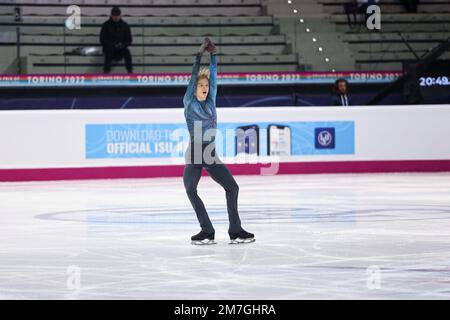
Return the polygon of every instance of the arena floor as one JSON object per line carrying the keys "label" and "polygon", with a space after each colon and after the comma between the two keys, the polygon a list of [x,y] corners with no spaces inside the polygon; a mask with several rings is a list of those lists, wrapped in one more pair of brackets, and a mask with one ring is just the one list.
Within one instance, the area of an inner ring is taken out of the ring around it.
{"label": "arena floor", "polygon": [[0,299],[312,299],[413,299],[450,299],[450,173],[433,174],[284,175],[274,176],[236,176],[240,189],[240,212],[244,228],[256,234],[256,242],[244,245],[228,245],[225,192],[208,177],[203,177],[198,188],[216,228],[217,246],[191,246],[189,237],[200,230],[185,193],[181,178],[0,183]]}

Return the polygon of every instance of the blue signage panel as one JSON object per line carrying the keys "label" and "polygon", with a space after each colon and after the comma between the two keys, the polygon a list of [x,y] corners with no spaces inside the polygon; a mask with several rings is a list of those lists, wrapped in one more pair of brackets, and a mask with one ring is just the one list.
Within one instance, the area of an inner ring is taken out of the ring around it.
{"label": "blue signage panel", "polygon": [[[227,122],[218,124],[216,139],[216,146],[218,155],[230,157],[235,156],[239,153],[254,153],[263,156],[278,154],[292,156],[319,155],[350,155],[355,153],[355,125],[353,121],[312,122],[279,122],[275,123],[263,122]],[[86,139],[85,143],[87,159],[123,158],[171,158],[182,157],[189,142],[189,135],[185,123],[159,124],[144,123],[140,124],[131,123],[129,124],[88,124],[85,128]]]}

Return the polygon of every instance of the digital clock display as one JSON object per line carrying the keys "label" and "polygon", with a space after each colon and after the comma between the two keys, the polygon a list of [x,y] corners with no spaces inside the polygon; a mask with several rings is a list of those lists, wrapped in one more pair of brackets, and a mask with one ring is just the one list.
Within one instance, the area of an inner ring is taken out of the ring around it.
{"label": "digital clock display", "polygon": [[421,77],[419,78],[419,82],[421,87],[438,86],[445,86],[450,85],[450,83],[449,78],[445,76],[439,77],[434,77],[428,76],[430,77]]}
{"label": "digital clock display", "polygon": [[450,104],[450,60],[436,60],[429,65],[419,76],[418,81],[419,88],[425,104]]}

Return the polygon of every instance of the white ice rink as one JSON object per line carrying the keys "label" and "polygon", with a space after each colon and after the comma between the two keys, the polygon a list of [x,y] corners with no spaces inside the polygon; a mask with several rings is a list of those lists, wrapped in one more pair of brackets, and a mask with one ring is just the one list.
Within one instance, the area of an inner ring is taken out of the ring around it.
{"label": "white ice rink", "polygon": [[17,183],[0,183],[0,298],[41,299],[308,299],[316,298],[359,299],[411,299],[450,299],[450,173],[433,174],[292,175],[268,176],[236,176],[240,189],[240,212],[244,227],[256,235],[256,243],[244,245],[228,245],[225,194],[209,177],[203,177],[198,188],[216,228],[217,246],[191,246],[190,236],[199,231],[197,221],[185,194],[181,178],[71,181]]}

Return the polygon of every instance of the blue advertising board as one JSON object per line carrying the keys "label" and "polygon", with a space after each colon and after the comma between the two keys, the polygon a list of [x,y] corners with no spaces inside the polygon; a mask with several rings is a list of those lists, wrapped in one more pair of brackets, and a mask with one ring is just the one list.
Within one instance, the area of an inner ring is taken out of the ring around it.
{"label": "blue advertising board", "polygon": [[[258,155],[269,155],[270,133],[268,129],[272,126],[281,127],[289,133],[285,143],[291,156],[324,155],[347,155],[355,153],[355,126],[354,121],[332,121],[328,122],[298,121],[296,122],[280,122],[276,123],[264,122],[226,122],[218,124],[216,139],[216,145],[217,151],[220,156],[232,157],[237,155],[237,131],[243,128],[256,128],[255,142],[258,146]],[[128,123],[123,124],[87,124],[85,128],[86,159],[125,158],[171,158],[182,157],[189,141],[189,134],[184,123]]]}

